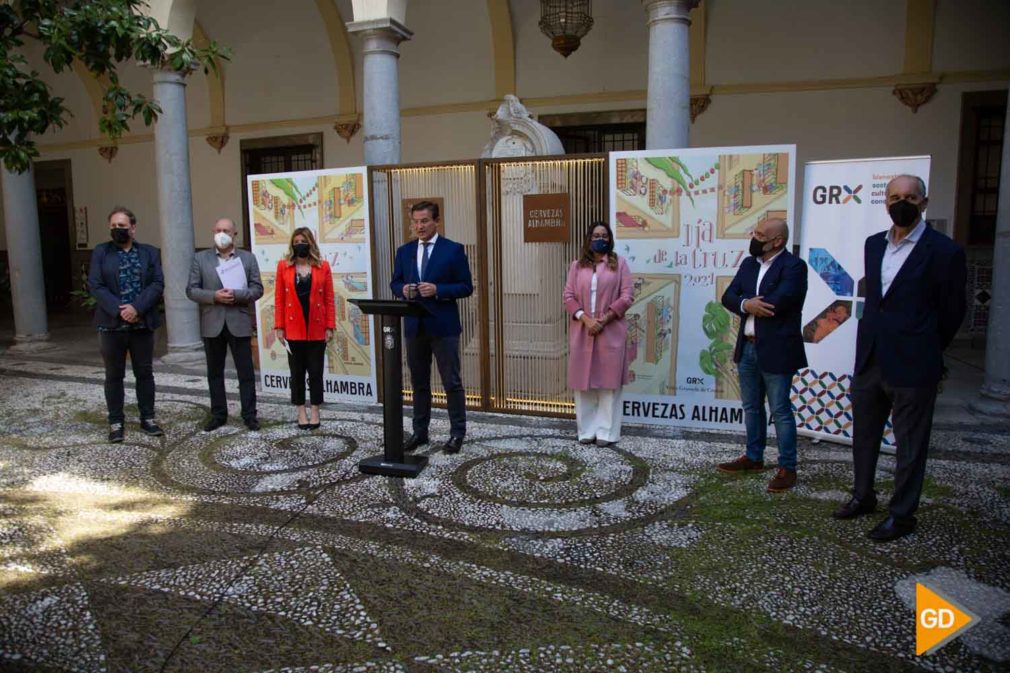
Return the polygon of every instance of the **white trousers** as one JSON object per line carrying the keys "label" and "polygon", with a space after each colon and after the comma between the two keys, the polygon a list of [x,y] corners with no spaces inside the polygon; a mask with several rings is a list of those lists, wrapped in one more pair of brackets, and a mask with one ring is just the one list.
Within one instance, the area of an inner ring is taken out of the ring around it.
{"label": "white trousers", "polygon": [[622,405],[623,389],[612,390],[592,389],[584,391],[574,390],[574,395],[578,436],[579,440],[597,440],[609,442],[619,442],[623,412]]}

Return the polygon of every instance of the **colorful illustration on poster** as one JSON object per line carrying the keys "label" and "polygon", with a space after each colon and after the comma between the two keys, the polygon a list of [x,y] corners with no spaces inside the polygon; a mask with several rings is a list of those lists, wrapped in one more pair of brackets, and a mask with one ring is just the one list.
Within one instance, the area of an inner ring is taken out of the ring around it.
{"label": "colorful illustration on poster", "polygon": [[337,328],[334,338],[328,345],[328,370],[334,374],[348,374],[364,376],[370,374],[371,366],[372,341],[369,317],[361,312],[359,308],[347,300],[352,299],[370,299],[366,273],[333,273]]}
{"label": "colorful illustration on poster", "polygon": [[785,218],[792,198],[789,187],[789,153],[776,153],[722,155],[719,159],[719,200],[717,229],[720,238],[747,239],[759,216],[766,218]]}
{"label": "colorful illustration on poster", "polygon": [[359,174],[344,174],[342,175],[326,175],[318,177],[318,218],[321,235],[321,243],[363,243],[365,239],[365,219],[360,213],[364,206],[363,176]]}
{"label": "colorful illustration on poster", "polygon": [[678,330],[681,279],[678,274],[635,274],[633,278],[634,302],[624,316],[628,326],[628,340],[631,382],[626,386],[626,390],[647,392],[660,391],[663,395],[676,393],[677,369],[677,340],[672,337]]}
{"label": "colorful illustration on poster", "polygon": [[625,387],[625,415],[628,421],[677,425],[700,428],[743,430],[739,380],[732,356],[741,319],[721,305],[721,297],[747,255],[750,232],[762,221],[775,217],[791,218],[795,146],[761,146],[734,148],[694,148],[673,153],[657,151],[611,153],[611,220],[615,225],[616,250],[629,262],[635,284],[635,301],[628,314],[632,382]]}
{"label": "colorful illustration on poster", "polygon": [[314,232],[321,256],[330,267],[334,293],[335,327],[333,337],[327,344],[324,374],[324,400],[376,401],[377,395],[372,317],[363,315],[348,299],[372,297],[372,258],[367,203],[366,168],[347,168],[255,176],[249,178],[249,213],[253,228],[253,251],[259,262],[264,282],[264,296],[257,304],[257,315],[261,384],[265,390],[286,391],[291,385],[287,351],[274,330],[276,268],[289,253],[290,236],[298,228],[305,227]]}

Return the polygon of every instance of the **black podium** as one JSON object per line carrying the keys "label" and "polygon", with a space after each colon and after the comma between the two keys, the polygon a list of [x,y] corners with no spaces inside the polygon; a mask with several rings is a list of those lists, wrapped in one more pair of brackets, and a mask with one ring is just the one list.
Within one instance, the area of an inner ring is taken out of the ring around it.
{"label": "black podium", "polygon": [[428,456],[404,454],[403,443],[402,343],[401,318],[407,316],[420,316],[428,311],[420,302],[403,300],[375,300],[353,299],[348,301],[359,307],[363,313],[381,316],[381,325],[379,343],[383,351],[383,377],[384,455],[365,458],[359,462],[359,469],[362,473],[401,477],[416,477],[428,463]]}

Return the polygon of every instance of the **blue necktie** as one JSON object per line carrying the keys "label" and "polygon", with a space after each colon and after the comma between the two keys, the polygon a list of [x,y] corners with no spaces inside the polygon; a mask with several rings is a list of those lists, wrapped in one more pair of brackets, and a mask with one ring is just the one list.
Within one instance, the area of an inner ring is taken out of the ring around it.
{"label": "blue necktie", "polygon": [[423,281],[426,277],[426,271],[428,266],[429,260],[431,242],[423,242],[423,252],[421,264],[420,280]]}

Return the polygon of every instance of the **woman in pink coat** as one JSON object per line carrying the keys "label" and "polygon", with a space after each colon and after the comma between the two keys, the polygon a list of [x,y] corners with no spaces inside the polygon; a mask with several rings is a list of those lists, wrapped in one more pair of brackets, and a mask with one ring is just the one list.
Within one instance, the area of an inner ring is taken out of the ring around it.
{"label": "woman in pink coat", "polygon": [[629,381],[629,354],[627,344],[627,325],[623,316],[633,302],[633,290],[630,270],[626,261],[613,252],[614,239],[610,226],[602,221],[590,225],[580,258],[571,263],[563,296],[564,306],[573,322],[569,327],[568,385],[574,391],[578,438],[583,445],[595,442],[598,446],[609,446],[619,441],[622,416],[622,386]]}

